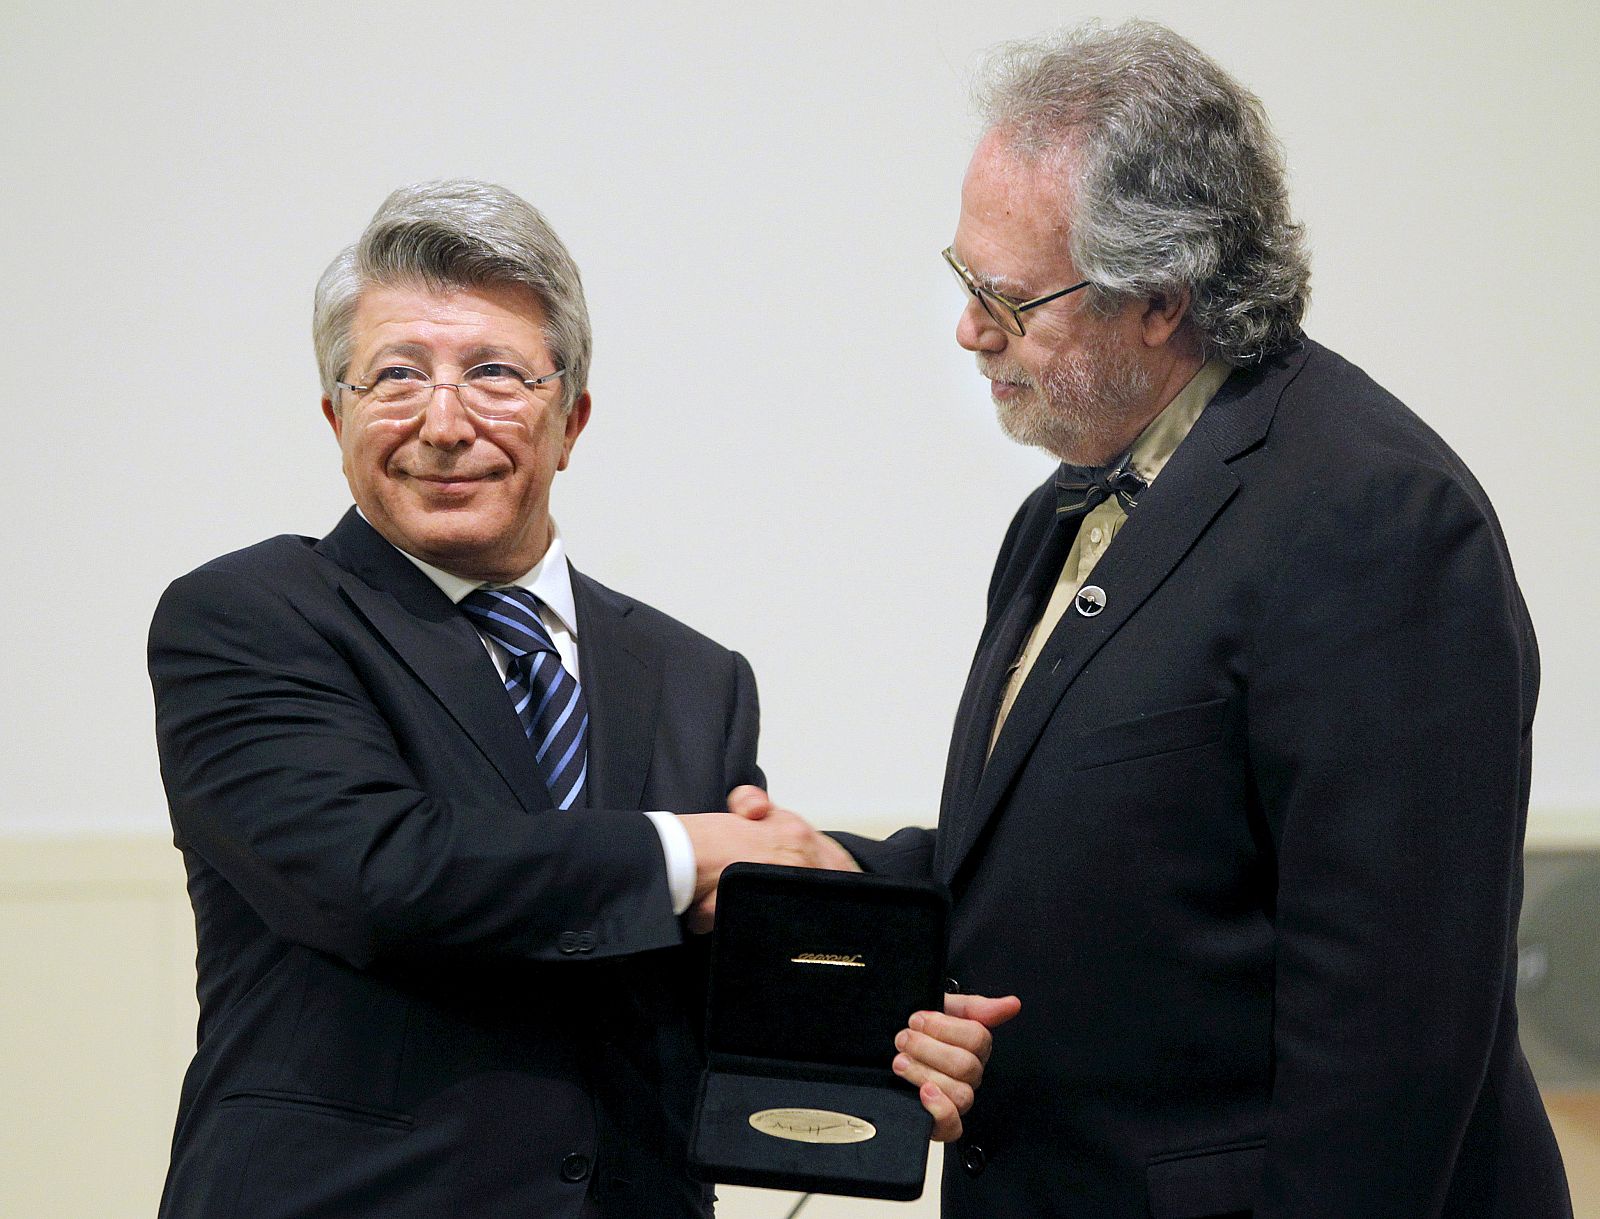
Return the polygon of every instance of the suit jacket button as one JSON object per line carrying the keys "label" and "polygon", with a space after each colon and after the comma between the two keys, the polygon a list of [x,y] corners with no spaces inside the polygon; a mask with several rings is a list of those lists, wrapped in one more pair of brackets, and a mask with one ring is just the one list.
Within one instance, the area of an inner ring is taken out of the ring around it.
{"label": "suit jacket button", "polygon": [[584,1180],[589,1174],[591,1163],[588,1157],[580,1153],[573,1152],[566,1155],[561,1163],[560,1172],[561,1179],[565,1182],[574,1183]]}
{"label": "suit jacket button", "polygon": [[596,935],[591,931],[585,931],[578,934],[576,938],[577,951],[581,953],[589,953],[593,951],[596,945]]}
{"label": "suit jacket button", "polygon": [[558,947],[560,952],[564,954],[572,954],[579,951],[579,937],[577,933],[570,931],[563,931],[558,938]]}
{"label": "suit jacket button", "polygon": [[944,992],[952,994],[961,994],[961,989],[957,980],[952,977],[947,977],[944,981]]}
{"label": "suit jacket button", "polygon": [[964,1170],[970,1177],[978,1177],[984,1170],[987,1163],[987,1156],[983,1148],[979,1144],[962,1144],[961,1161]]}

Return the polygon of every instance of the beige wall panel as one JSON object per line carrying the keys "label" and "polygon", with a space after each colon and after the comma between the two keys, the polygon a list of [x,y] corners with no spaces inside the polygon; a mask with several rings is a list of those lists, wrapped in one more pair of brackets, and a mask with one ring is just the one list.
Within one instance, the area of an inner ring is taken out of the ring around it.
{"label": "beige wall panel", "polygon": [[[193,935],[179,858],[168,842],[154,838],[0,839],[0,1080],[0,1214],[10,1219],[149,1219],[158,1201],[179,1085],[194,1038]],[[1566,1158],[1578,1219],[1600,1219],[1600,1093],[1569,1093],[1549,1098],[1551,1117]],[[939,1151],[932,1153],[925,1196],[907,1205],[818,1196],[803,1209],[800,1219],[862,1219],[874,1215],[927,1219],[937,1216]],[[785,1219],[798,1196],[772,1191],[724,1187],[719,1219]]]}
{"label": "beige wall panel", "polygon": [[1546,1102],[1552,1124],[1563,1152],[1574,1202],[1575,1219],[1600,1219],[1600,1092],[1547,1094]]}
{"label": "beige wall panel", "polygon": [[0,1123],[0,1214],[34,1219],[153,1215],[163,1179],[181,1071],[193,1044],[192,933],[177,855],[168,844],[155,839],[0,842],[0,965],[5,977],[0,1035],[5,1117]]}

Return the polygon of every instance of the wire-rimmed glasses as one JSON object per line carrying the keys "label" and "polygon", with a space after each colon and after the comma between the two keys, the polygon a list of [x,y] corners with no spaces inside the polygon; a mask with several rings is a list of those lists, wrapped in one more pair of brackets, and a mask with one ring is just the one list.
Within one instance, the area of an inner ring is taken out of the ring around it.
{"label": "wire-rimmed glasses", "polygon": [[953,247],[946,247],[942,252],[942,257],[965,289],[977,300],[991,319],[1008,333],[1016,337],[1025,336],[1025,327],[1021,314],[1089,286],[1090,281],[1084,281],[1069,287],[1024,301],[1017,301],[979,283],[968,268],[953,253]]}
{"label": "wire-rimmed glasses", "polygon": [[483,419],[502,420],[519,415],[533,403],[535,396],[531,391],[564,375],[563,368],[537,377],[517,365],[500,360],[477,364],[462,374],[462,382],[435,382],[421,369],[401,364],[381,366],[367,374],[362,383],[337,381],[339,387],[363,397],[366,409],[375,417],[394,420],[411,419],[425,411],[436,389],[455,389],[464,408]]}

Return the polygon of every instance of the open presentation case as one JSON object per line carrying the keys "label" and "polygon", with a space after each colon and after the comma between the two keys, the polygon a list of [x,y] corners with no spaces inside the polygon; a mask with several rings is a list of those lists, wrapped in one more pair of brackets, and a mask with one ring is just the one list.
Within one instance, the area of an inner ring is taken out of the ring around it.
{"label": "open presentation case", "polygon": [[724,1183],[901,1200],[919,1197],[925,1176],[931,1121],[914,1088],[893,1074],[894,1038],[915,1010],[942,1010],[949,913],[949,897],[939,886],[852,873],[736,863],[722,873],[717,899],[707,1030],[708,1058],[691,1145],[691,1168],[702,1179]]}

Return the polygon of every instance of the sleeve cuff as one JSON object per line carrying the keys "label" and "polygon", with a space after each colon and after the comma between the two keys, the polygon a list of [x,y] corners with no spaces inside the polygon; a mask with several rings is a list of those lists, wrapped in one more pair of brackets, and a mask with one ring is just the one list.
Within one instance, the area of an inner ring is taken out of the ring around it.
{"label": "sleeve cuff", "polygon": [[646,811],[645,815],[652,821],[660,839],[665,861],[668,885],[674,915],[680,916],[687,911],[693,898],[696,874],[696,861],[693,846],[687,832],[675,814],[661,811]]}

